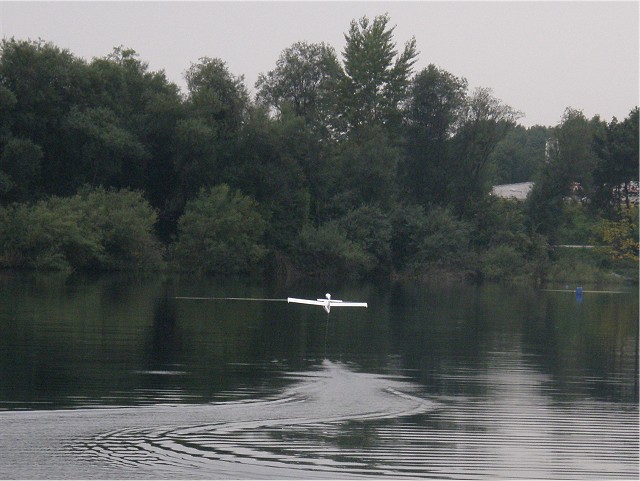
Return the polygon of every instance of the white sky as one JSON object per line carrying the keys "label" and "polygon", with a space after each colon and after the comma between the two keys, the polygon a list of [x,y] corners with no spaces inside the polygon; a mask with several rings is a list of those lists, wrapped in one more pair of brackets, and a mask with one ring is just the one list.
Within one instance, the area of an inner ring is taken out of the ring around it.
{"label": "white sky", "polygon": [[469,81],[471,89],[482,86],[492,88],[495,96],[526,115],[519,121],[524,125],[557,125],[566,107],[581,109],[589,118],[597,114],[609,122],[614,115],[622,121],[639,102],[639,1],[595,1],[539,2],[385,1],[299,1],[277,2],[270,1],[130,2],[12,2],[0,0],[0,38],[43,39],[88,60],[107,55],[118,45],[134,49],[153,71],[164,70],[169,80],[184,88],[183,73],[203,56],[222,59],[235,76],[243,75],[251,91],[258,75],[273,69],[280,52],[297,41],[325,42],[334,46],[340,58],[345,44],[344,36],[352,19],[389,12],[391,24],[396,26],[394,39],[400,49],[411,36],[415,36],[419,53],[416,72],[431,63]]}

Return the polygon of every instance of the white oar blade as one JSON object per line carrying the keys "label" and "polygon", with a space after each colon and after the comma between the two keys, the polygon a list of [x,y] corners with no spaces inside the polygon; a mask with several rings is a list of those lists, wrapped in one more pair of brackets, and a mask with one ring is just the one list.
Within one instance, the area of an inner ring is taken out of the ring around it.
{"label": "white oar blade", "polygon": [[334,304],[332,300],[331,305],[331,307],[363,307],[367,308],[369,304],[362,302],[345,302],[341,301]]}

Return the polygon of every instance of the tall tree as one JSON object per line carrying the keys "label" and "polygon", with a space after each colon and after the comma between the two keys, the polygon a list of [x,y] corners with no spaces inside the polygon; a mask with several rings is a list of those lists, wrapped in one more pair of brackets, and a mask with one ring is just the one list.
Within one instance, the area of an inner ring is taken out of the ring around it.
{"label": "tall tree", "polygon": [[306,122],[313,126],[327,129],[334,121],[331,117],[335,100],[335,92],[341,72],[341,67],[334,49],[324,43],[312,44],[305,42],[297,42],[283,51],[277,61],[275,69],[266,74],[260,74],[256,83],[258,101],[267,105],[281,114],[288,109],[292,110],[293,114],[304,118]]}
{"label": "tall tree", "polygon": [[173,143],[175,168],[176,172],[176,206],[180,212],[186,201],[198,194],[201,188],[216,184],[220,179],[220,174],[217,163],[217,155],[213,129],[201,119],[195,118],[189,118],[178,121],[174,132]]}
{"label": "tall tree", "polygon": [[349,139],[341,143],[336,153],[337,190],[333,198],[333,210],[339,214],[343,214],[364,204],[380,208],[384,210],[389,210],[397,199],[397,170],[401,152],[399,148],[392,142],[383,127],[378,125],[361,127],[353,132]]}
{"label": "tall tree", "polygon": [[186,116],[183,100],[177,86],[168,81],[163,71],[156,72],[148,70],[148,63],[141,61],[135,50],[122,47],[115,47],[113,52],[103,58],[96,58],[90,63],[87,75],[90,79],[92,96],[90,102],[93,108],[112,112],[117,126],[133,141],[143,146],[148,155],[138,158],[129,171],[129,186],[137,188],[143,186],[147,197],[153,207],[160,210],[159,229],[166,238],[175,232],[177,217],[173,214],[174,198],[178,177],[174,160],[175,152],[173,146],[177,123]]}
{"label": "tall tree", "polygon": [[10,137],[0,152],[0,204],[11,201],[26,202],[38,197],[41,190],[40,179],[41,164],[43,156],[41,147],[29,140]]}
{"label": "tall tree", "polygon": [[538,125],[528,128],[518,125],[508,133],[504,139],[497,145],[489,159],[492,184],[506,184],[533,181],[537,176],[544,163],[545,157],[545,146],[549,136],[549,128]]}
{"label": "tall tree", "polygon": [[603,211],[610,217],[615,215],[616,207],[622,203],[629,207],[630,203],[629,197],[631,182],[638,179],[638,167],[639,163],[638,150],[638,117],[639,110],[636,106],[624,121],[620,122],[615,118],[600,132],[596,134],[594,141],[594,149],[597,156],[597,162],[593,173],[594,191],[593,206]]}
{"label": "tall tree", "polygon": [[205,120],[217,132],[218,136],[222,137],[238,130],[247,111],[249,104],[249,96],[242,76],[237,77],[230,73],[225,62],[216,58],[202,57],[198,64],[192,64],[185,74],[189,94],[188,101],[195,115]]}
{"label": "tall tree", "polygon": [[596,164],[596,157],[593,147],[594,128],[597,124],[588,120],[580,110],[568,108],[564,113],[561,124],[554,132],[554,136],[557,142],[558,149],[557,153],[556,174],[560,176],[563,183],[564,195],[568,195],[576,183],[580,184],[581,188],[584,192],[590,192],[593,180],[592,173]]}
{"label": "tall tree", "polygon": [[454,138],[454,152],[459,176],[454,185],[450,185],[452,197],[458,211],[463,212],[475,201],[489,190],[485,176],[487,164],[490,156],[497,145],[515,124],[517,119],[521,114],[494,97],[491,88],[477,88],[465,103],[459,127]]}
{"label": "tall tree", "polygon": [[73,56],[68,50],[64,50],[44,41],[20,41],[13,39],[3,39],[0,45],[0,86],[3,92],[4,102],[10,97],[13,105],[10,126],[11,136],[21,139],[27,139],[42,148],[42,175],[41,190],[47,193],[72,193],[76,188],[68,184],[69,170],[74,170],[74,159],[70,158],[65,129],[65,121],[72,108],[77,105],[85,105],[89,91],[85,62]]}
{"label": "tall tree", "polygon": [[242,192],[253,197],[260,205],[261,212],[269,222],[265,232],[265,238],[269,245],[278,249],[286,248],[297,235],[306,221],[309,213],[309,200],[308,185],[305,181],[302,164],[306,155],[305,149],[307,130],[300,117],[287,116],[276,120],[269,118],[265,110],[260,108],[250,109],[245,124],[240,133],[240,140],[234,155],[234,164],[224,172],[225,181]]}
{"label": "tall tree", "polygon": [[456,77],[432,64],[416,75],[411,84],[406,116],[406,130],[407,146],[406,155],[401,167],[401,178],[405,187],[409,192],[411,200],[426,206],[433,203],[444,204],[447,198],[447,187],[451,181],[452,171],[450,167],[450,141],[457,128],[466,97],[467,83],[466,79]]}
{"label": "tall tree", "polygon": [[80,110],[75,108],[69,113],[65,123],[69,134],[69,149],[77,159],[77,167],[75,172],[69,173],[69,177],[75,178],[77,187],[86,182],[93,186],[133,187],[139,189],[144,187],[143,182],[144,163],[149,159],[149,153],[143,144],[125,127],[112,110],[103,107]]}
{"label": "tall tree", "polygon": [[9,137],[11,136],[11,127],[13,123],[13,118],[15,114],[15,108],[17,101],[15,94],[8,88],[0,84],[0,148],[2,147],[2,143]]}
{"label": "tall tree", "polygon": [[530,230],[547,236],[550,242],[555,242],[558,220],[561,216],[564,198],[572,193],[578,184],[588,189],[591,182],[592,172],[595,165],[595,156],[593,150],[593,142],[594,124],[587,119],[581,111],[575,109],[567,108],[564,113],[561,123],[553,129],[552,135],[547,143],[545,164],[527,200],[527,218]]}
{"label": "tall tree", "polygon": [[278,130],[283,129],[288,131],[291,140],[286,148],[287,156],[292,156],[303,170],[309,193],[310,210],[314,224],[318,225],[326,215],[336,172],[331,151],[335,147],[335,142],[344,131],[339,100],[338,86],[343,74],[342,67],[333,48],[323,43],[311,44],[304,42],[297,42],[282,52],[277,62],[276,68],[265,75],[260,75],[256,87],[258,88],[257,101],[278,113],[275,122],[279,125]]}
{"label": "tall tree", "polygon": [[50,43],[42,41],[20,41],[13,39],[3,39],[0,45],[0,85],[11,91],[15,98],[15,114],[12,129],[14,136],[31,139],[35,142],[44,145],[43,139],[54,133],[72,106],[83,101],[88,93],[85,71],[86,66],[85,62],[75,57],[67,50],[61,49]]}
{"label": "tall tree", "polygon": [[88,75],[92,85],[91,90],[93,97],[91,101],[92,105],[109,108],[120,118],[129,123],[130,127],[134,128],[138,127],[140,117],[143,115],[146,99],[145,92],[149,90],[146,84],[155,74],[148,72],[148,64],[140,60],[138,54],[132,49],[121,46],[114,48],[112,52],[103,58],[95,58],[89,66]]}
{"label": "tall tree", "polygon": [[[248,92],[243,82],[243,76],[236,77],[228,69],[226,63],[221,60],[204,57],[196,64],[192,64],[185,74],[188,90],[187,106],[190,117],[198,119],[211,130],[210,141],[212,145],[208,150],[215,159],[218,172],[233,171],[234,167],[236,151],[240,148],[239,144],[243,123],[247,118],[250,106],[250,100]],[[199,149],[205,149],[204,145],[200,145]]]}
{"label": "tall tree", "polygon": [[344,75],[341,88],[343,113],[349,129],[368,124],[376,124],[382,126],[392,134],[397,134],[402,118],[400,107],[407,97],[412,70],[417,54],[415,37],[407,41],[402,52],[398,53],[393,38],[394,27],[389,27],[389,15],[377,15],[372,22],[366,15],[358,20],[352,20],[349,31],[345,36],[346,44],[343,54],[344,60]]}

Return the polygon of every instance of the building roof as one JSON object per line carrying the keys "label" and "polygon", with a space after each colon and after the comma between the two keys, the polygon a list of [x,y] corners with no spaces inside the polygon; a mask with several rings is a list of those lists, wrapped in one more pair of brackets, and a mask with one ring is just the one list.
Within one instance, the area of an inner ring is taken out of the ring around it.
{"label": "building roof", "polygon": [[508,199],[525,200],[528,194],[531,190],[533,186],[533,182],[524,182],[522,183],[497,185],[492,188],[491,194],[503,198]]}

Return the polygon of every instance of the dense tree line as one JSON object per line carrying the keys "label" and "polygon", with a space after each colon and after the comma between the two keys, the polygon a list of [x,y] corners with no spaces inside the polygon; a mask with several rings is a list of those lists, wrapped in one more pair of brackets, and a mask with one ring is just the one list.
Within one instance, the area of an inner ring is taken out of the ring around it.
{"label": "dense tree line", "polygon": [[[242,77],[230,73],[223,59],[202,58],[187,69],[184,93],[161,72],[152,72],[132,49],[117,47],[109,56],[86,61],[48,42],[4,39],[0,47],[0,267],[109,268],[164,266],[210,272],[254,272],[268,267],[286,273],[363,275],[398,273],[426,273],[435,269],[462,272],[480,278],[506,278],[513,272],[543,278],[549,264],[549,243],[555,243],[566,199],[579,182],[585,210],[611,222],[622,222],[620,204],[629,206],[630,182],[638,177],[638,108],[623,121],[587,120],[580,111],[568,109],[558,126],[524,128],[516,123],[521,114],[496,98],[488,87],[469,91],[467,81],[433,65],[414,73],[418,53],[415,38],[398,48],[388,15],[351,21],[341,58],[329,45],[297,42],[282,52],[273,70],[259,76],[252,99]],[[534,191],[525,205],[490,197],[492,184],[536,180]]]}

